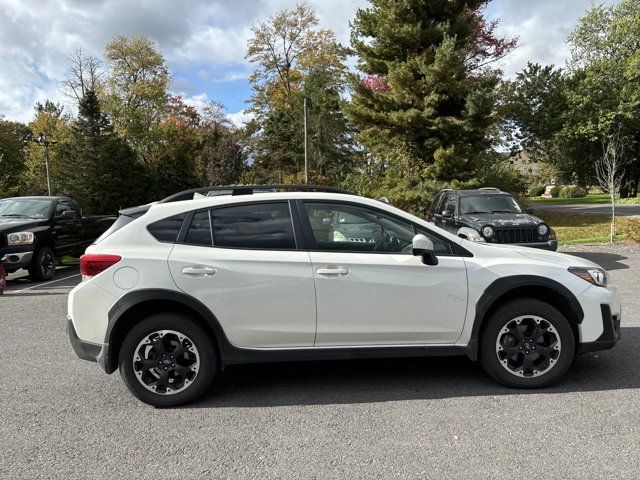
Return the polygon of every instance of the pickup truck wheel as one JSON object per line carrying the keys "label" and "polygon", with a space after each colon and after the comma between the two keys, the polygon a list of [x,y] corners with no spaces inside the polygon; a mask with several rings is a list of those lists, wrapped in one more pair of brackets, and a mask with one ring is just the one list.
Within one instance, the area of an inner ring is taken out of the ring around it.
{"label": "pickup truck wheel", "polygon": [[30,278],[35,281],[43,281],[50,280],[55,276],[56,263],[56,259],[53,251],[50,247],[44,246],[38,248],[35,252],[28,270]]}
{"label": "pickup truck wheel", "polygon": [[191,402],[201,396],[209,387],[217,374],[218,366],[215,345],[208,333],[188,316],[179,313],[168,312],[151,315],[140,322],[126,336],[119,352],[119,367],[122,378],[129,389],[137,398],[146,403],[158,407],[173,407]]}
{"label": "pickup truck wheel", "polygon": [[573,331],[567,319],[554,307],[537,299],[527,298],[512,301],[502,306],[492,315],[483,331],[480,348],[480,360],[487,373],[503,385],[514,388],[539,388],[548,386],[559,380],[566,372],[572,363],[575,352],[575,341]]}

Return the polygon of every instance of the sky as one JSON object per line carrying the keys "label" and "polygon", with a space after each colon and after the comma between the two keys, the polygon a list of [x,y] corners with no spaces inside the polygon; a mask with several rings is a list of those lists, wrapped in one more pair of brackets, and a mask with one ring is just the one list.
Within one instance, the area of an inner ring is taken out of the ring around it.
{"label": "sky", "polygon": [[[105,45],[117,34],[148,36],[155,41],[165,56],[172,75],[171,91],[199,108],[210,101],[218,101],[225,105],[230,120],[240,124],[247,117],[244,111],[250,94],[249,75],[253,67],[244,60],[246,44],[251,35],[251,26],[266,20],[277,11],[294,7],[297,0],[129,0],[0,0],[0,114],[7,119],[27,122],[32,119],[34,102],[49,99],[66,104],[72,102],[60,91],[60,84],[65,78],[69,54],[80,46],[95,57],[102,57]],[[565,38],[591,4],[591,0],[493,0],[484,12],[488,19],[500,19],[499,33],[510,36],[517,35],[520,39],[518,48],[500,63],[505,75],[512,76],[530,61],[545,64],[563,65],[570,54]],[[339,42],[349,43],[349,24],[358,8],[367,6],[367,0],[308,0],[308,4],[317,12],[321,26],[335,30]]]}

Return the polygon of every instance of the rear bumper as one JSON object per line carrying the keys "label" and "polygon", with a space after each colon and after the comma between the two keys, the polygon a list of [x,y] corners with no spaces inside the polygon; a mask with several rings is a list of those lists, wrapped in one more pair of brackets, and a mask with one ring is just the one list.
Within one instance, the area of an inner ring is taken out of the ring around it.
{"label": "rear bumper", "polygon": [[98,363],[106,372],[106,361],[105,357],[108,350],[107,345],[94,343],[81,340],[77,335],[72,321],[70,317],[67,317],[67,330],[72,348],[75,354],[81,359]]}
{"label": "rear bumper", "polygon": [[601,304],[601,309],[603,329],[602,333],[594,342],[585,342],[578,345],[578,353],[582,353],[598,351],[610,349],[615,345],[620,338],[621,334],[620,321],[621,323],[621,315],[612,315],[611,308],[608,304]]}

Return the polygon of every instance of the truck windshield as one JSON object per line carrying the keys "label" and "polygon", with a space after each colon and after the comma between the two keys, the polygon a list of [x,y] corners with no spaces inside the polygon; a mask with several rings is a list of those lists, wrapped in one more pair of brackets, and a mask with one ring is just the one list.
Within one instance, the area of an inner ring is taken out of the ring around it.
{"label": "truck windshield", "polygon": [[15,198],[17,199],[10,199],[0,200],[0,217],[33,218],[46,218],[52,201],[43,199]]}
{"label": "truck windshield", "polygon": [[476,196],[465,196],[460,198],[460,209],[462,214],[485,213],[512,213],[516,214],[523,213],[522,209],[513,197],[506,195],[480,195]]}

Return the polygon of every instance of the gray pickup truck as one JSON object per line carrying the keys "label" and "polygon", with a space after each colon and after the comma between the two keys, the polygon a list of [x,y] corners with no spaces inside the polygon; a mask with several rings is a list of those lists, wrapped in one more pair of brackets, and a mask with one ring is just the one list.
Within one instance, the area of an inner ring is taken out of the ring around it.
{"label": "gray pickup truck", "polygon": [[56,265],[59,259],[64,256],[80,256],[93,241],[109,228],[117,217],[111,216],[82,216],[77,204],[72,198],[57,196],[10,197],[0,200],[0,258],[4,258],[4,268],[8,274],[25,267],[33,280],[49,280],[54,276]]}

